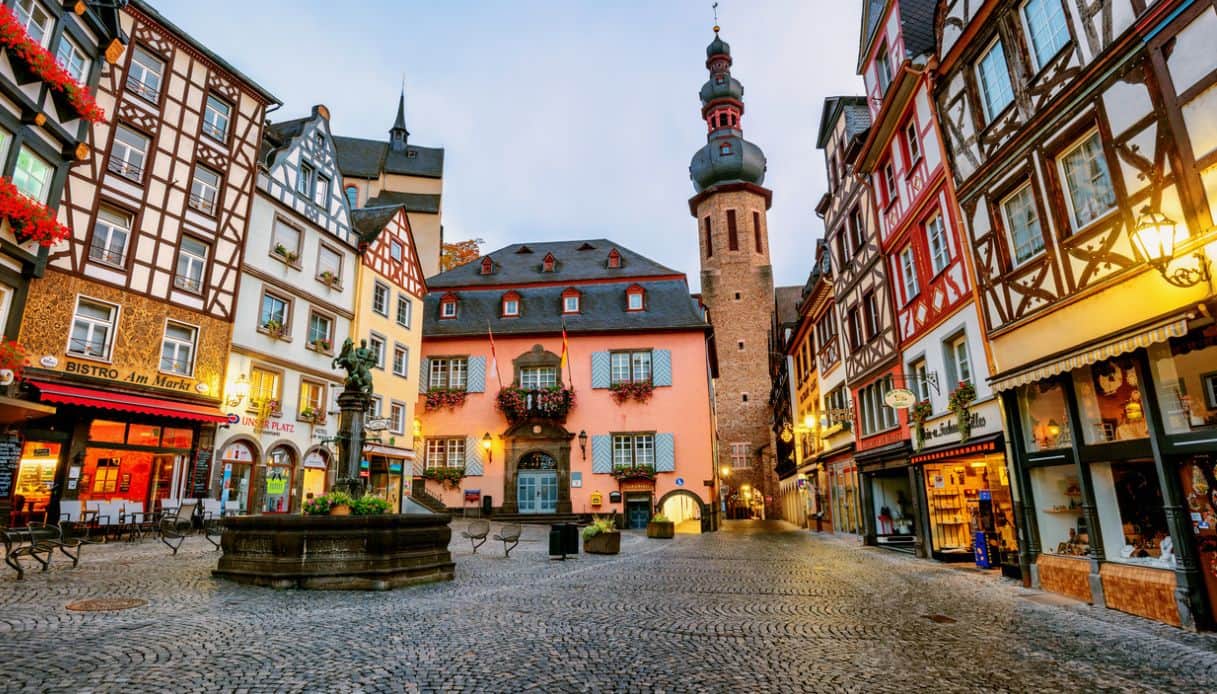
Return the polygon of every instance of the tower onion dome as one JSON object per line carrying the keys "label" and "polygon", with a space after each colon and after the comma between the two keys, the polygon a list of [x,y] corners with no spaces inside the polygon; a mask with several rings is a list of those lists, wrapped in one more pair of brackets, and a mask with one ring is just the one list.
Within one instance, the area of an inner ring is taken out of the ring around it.
{"label": "tower onion dome", "polygon": [[717,26],[714,39],[708,46],[706,64],[711,76],[698,93],[702,104],[702,115],[708,127],[707,144],[694,154],[690,166],[690,174],[697,193],[718,184],[741,182],[763,184],[767,158],[759,147],[743,138],[741,121],[744,110],[743,98],[744,86],[729,73],[732,62],[729,45],[718,36]]}

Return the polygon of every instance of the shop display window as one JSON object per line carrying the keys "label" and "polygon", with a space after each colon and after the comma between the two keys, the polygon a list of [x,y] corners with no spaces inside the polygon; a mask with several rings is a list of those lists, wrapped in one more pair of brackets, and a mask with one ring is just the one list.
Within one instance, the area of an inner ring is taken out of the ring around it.
{"label": "shop display window", "polygon": [[88,438],[91,442],[114,443],[125,443],[126,439],[126,423],[122,422],[102,420],[94,420],[90,426]]}
{"label": "shop display window", "polygon": [[1154,386],[1167,434],[1181,434],[1193,431],[1217,429],[1217,327],[1211,326],[1203,331],[1196,331],[1184,337],[1153,345],[1148,351],[1153,373]]}
{"label": "shop display window", "polygon": [[933,551],[948,553],[971,553],[976,532],[988,533],[1001,549],[1013,551],[1017,548],[1013,520],[1013,504],[1004,458],[999,456],[944,463],[925,463],[924,470]]}
{"label": "shop display window", "polygon": [[1148,438],[1148,428],[1145,417],[1143,392],[1140,386],[1140,376],[1131,355],[1112,359],[1074,371],[1073,376],[1077,395],[1084,438],[1086,444],[1095,444]]}
{"label": "shop display window", "polygon": [[1077,468],[1071,464],[1030,468],[1029,473],[1040,537],[1041,552],[1048,554],[1086,556],[1090,554],[1089,532],[1082,506],[1082,492]]}
{"label": "shop display window", "polygon": [[1173,568],[1175,563],[1172,543],[1166,523],[1160,484],[1152,461],[1093,463],[1091,469],[1096,504],[1106,559],[1117,562],[1132,563],[1164,568]]}
{"label": "shop display window", "polygon": [[1026,451],[1031,452],[1067,448],[1071,445],[1071,440],[1064,391],[1058,381],[1042,381],[1019,388],[1018,401]]}
{"label": "shop display window", "polygon": [[160,441],[161,426],[137,424],[130,424],[127,437],[127,444],[130,445],[150,447],[157,447]]}
{"label": "shop display window", "polygon": [[14,485],[11,508],[10,525],[24,525],[31,520],[42,520],[49,502],[61,450],[61,444],[46,442],[26,442],[23,447]]}
{"label": "shop display window", "polygon": [[188,449],[192,447],[193,441],[193,431],[190,429],[165,428],[163,432],[161,445],[166,448]]}
{"label": "shop display window", "polygon": [[876,476],[872,481],[873,511],[876,523],[875,528],[878,536],[912,536],[914,531],[914,523],[911,487],[906,471],[900,471],[897,475],[884,477]]}

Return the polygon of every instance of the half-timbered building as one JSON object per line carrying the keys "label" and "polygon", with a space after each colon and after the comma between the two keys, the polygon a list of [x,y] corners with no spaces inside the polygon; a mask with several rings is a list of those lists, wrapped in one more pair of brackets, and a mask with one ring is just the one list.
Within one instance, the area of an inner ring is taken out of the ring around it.
{"label": "half-timbered building", "polygon": [[231,423],[215,446],[219,463],[213,471],[212,495],[220,498],[224,510],[239,513],[296,513],[310,496],[323,495],[334,478],[332,442],[337,426],[334,403],[341,386],[330,363],[344,339],[352,335],[358,272],[358,238],[352,227],[347,202],[339,186],[340,177],[326,107],[318,105],[307,116],[266,126],[241,268],[240,284],[224,402]]}
{"label": "half-timbered building", "polygon": [[55,461],[55,487],[67,499],[119,510],[146,510],[166,500],[206,494],[216,424],[227,420],[220,407],[237,299],[238,283],[266,109],[274,97],[140,0],[131,0],[119,13],[122,34],[130,38],[127,49],[114,64],[101,63],[97,102],[108,118],[91,126],[92,149],[69,173],[59,212],[70,233],[67,241],[52,248],[45,277],[31,281],[20,336],[33,361],[25,376],[32,396],[59,409],[55,416],[29,423],[25,436]]}
{"label": "half-timbered building", "polygon": [[442,206],[444,149],[410,144],[405,117],[405,97],[404,90],[400,97],[396,116],[386,141],[341,136],[335,137],[343,179],[342,185],[351,207],[379,207],[398,205],[406,207],[411,231],[418,245],[417,250],[424,278],[439,273],[441,246],[443,241]]}
{"label": "half-timbered building", "polygon": [[1211,0],[1028,0],[1016,3],[945,0],[937,8],[938,72],[936,93],[954,173],[995,372],[990,386],[1003,397],[1026,531],[1021,555],[1030,581],[1048,590],[1178,625],[1210,624],[1217,597],[1217,502],[1206,492],[1217,488],[1212,451],[1217,421],[1217,333],[1210,268],[1217,251],[1217,136],[1212,115],[1217,107],[1217,5]]}
{"label": "half-timbered building", "polygon": [[416,402],[420,391],[417,361],[421,350],[423,330],[422,303],[427,292],[423,266],[412,230],[408,210],[403,204],[360,208],[352,212],[352,219],[359,241],[360,260],[357,267],[355,319],[352,333],[357,343],[365,340],[376,356],[376,363],[372,370],[374,390],[369,416],[377,422],[375,434],[365,447],[364,459],[368,461],[368,469],[363,471],[373,493],[385,497],[395,508],[400,508],[401,498],[409,493],[416,458],[414,448]]}
{"label": "half-timbered building", "polygon": [[[871,128],[871,114],[866,98],[842,96],[825,100],[817,144],[824,152],[830,189],[817,206],[817,213],[824,219],[827,245],[832,263],[834,302],[839,318],[846,389],[829,393],[833,401],[826,410],[828,428],[851,424],[856,442],[855,458],[864,480],[862,505],[865,511],[867,542],[887,547],[912,549],[915,525],[908,458],[907,432],[895,410],[885,405],[883,397],[900,376],[898,343],[886,266],[881,252],[877,211],[868,181],[857,172],[857,158]],[[832,351],[831,341],[824,348]]]}
{"label": "half-timbered building", "polygon": [[[0,6],[0,24],[4,38],[0,45],[0,192],[6,215],[0,222],[0,334],[14,341],[18,336],[30,280],[44,275],[49,250],[59,244],[64,229],[56,224],[61,196],[72,164],[92,156],[93,139],[89,123],[110,115],[94,105],[94,91],[107,63],[118,60],[123,52],[117,9],[108,3],[80,2],[73,5],[35,0],[10,0]],[[0,449],[7,452],[0,456],[0,525],[10,520],[9,499],[19,501],[23,507],[13,509],[17,523],[47,510],[59,449],[42,445],[25,446],[18,435],[3,434]],[[19,422],[53,413],[55,409],[19,398],[4,398],[0,405],[0,422]],[[14,390],[12,375],[0,371],[0,382]],[[41,219],[49,232],[35,233],[35,220]],[[37,55],[58,69],[57,73],[40,66]],[[1,366],[10,373],[19,364],[7,362]],[[79,88],[77,99],[68,98],[67,90]],[[46,455],[34,455],[46,447]]]}

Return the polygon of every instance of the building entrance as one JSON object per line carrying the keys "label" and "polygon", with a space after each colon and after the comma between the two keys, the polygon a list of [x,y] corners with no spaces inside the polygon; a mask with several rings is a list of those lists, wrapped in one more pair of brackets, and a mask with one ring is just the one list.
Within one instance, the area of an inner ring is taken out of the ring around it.
{"label": "building entrance", "polygon": [[517,499],[518,511],[523,514],[536,513],[548,514],[556,512],[558,495],[557,461],[550,455],[538,451],[522,456],[517,467]]}

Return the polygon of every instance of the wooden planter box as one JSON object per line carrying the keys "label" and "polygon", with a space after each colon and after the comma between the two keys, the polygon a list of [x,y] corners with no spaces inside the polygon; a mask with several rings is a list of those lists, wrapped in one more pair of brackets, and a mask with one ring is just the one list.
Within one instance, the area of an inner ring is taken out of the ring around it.
{"label": "wooden planter box", "polygon": [[647,526],[647,538],[672,539],[675,533],[675,526],[674,522],[668,521],[650,521]]}
{"label": "wooden planter box", "polygon": [[620,543],[621,533],[616,531],[611,532],[603,532],[584,540],[583,547],[585,553],[596,554],[618,554],[620,549]]}

